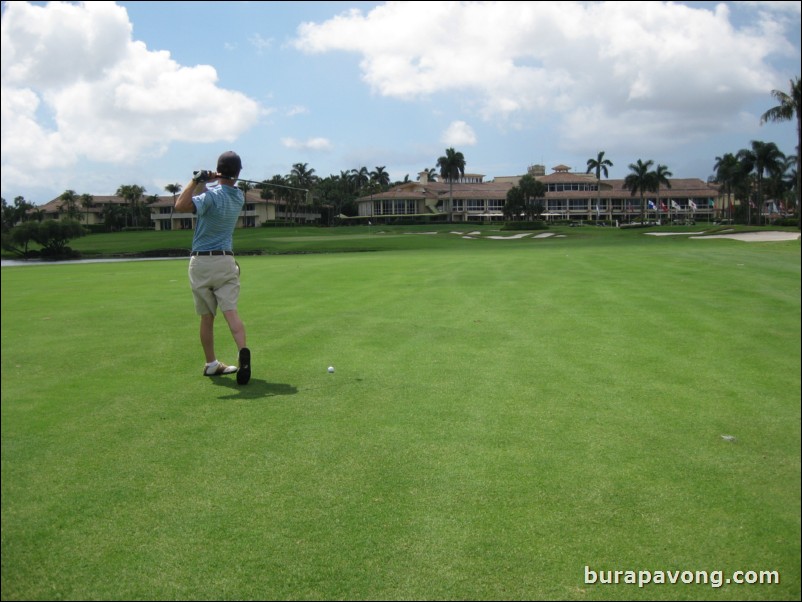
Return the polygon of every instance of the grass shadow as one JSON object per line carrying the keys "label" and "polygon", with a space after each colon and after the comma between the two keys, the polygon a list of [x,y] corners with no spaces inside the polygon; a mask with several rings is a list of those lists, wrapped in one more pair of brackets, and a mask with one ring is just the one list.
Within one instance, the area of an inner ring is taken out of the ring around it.
{"label": "grass shadow", "polygon": [[237,384],[235,379],[223,378],[212,378],[212,383],[217,386],[232,390],[231,394],[221,396],[220,399],[257,399],[277,396],[290,395],[294,395],[298,393],[298,388],[290,384],[278,383],[273,383],[260,379],[251,379],[248,384],[244,385]]}

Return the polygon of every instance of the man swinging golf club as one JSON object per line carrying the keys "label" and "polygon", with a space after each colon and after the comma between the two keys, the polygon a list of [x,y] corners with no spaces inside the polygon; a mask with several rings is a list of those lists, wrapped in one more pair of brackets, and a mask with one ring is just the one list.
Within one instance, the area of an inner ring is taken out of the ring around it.
{"label": "man swinging golf club", "polygon": [[[196,311],[200,318],[200,339],[206,362],[203,372],[203,376],[220,376],[236,373],[238,384],[248,384],[251,374],[251,354],[246,344],[245,328],[237,310],[240,287],[239,271],[233,252],[233,232],[245,200],[243,192],[234,186],[242,167],[241,158],[234,151],[227,151],[219,156],[216,171],[197,171],[176,201],[175,210],[179,212],[194,212],[197,217],[188,272]],[[214,323],[218,307],[222,311],[238,349],[238,366],[230,366],[218,361],[215,351],[214,338]]]}

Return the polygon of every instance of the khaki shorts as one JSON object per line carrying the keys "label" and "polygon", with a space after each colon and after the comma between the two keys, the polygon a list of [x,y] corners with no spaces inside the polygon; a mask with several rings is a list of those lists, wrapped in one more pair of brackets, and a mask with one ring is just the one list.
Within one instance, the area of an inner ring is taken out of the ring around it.
{"label": "khaki shorts", "polygon": [[237,309],[237,305],[240,289],[239,271],[234,257],[230,255],[222,256],[194,256],[190,258],[188,273],[197,315],[211,314],[216,315],[218,306],[224,312]]}

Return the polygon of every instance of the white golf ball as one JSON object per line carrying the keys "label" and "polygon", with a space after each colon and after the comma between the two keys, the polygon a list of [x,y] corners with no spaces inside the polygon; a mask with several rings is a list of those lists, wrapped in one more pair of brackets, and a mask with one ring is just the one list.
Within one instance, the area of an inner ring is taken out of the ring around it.
{"label": "white golf ball", "polygon": [[329,366],[328,368],[328,372],[330,373],[334,373],[335,370],[333,366]]}

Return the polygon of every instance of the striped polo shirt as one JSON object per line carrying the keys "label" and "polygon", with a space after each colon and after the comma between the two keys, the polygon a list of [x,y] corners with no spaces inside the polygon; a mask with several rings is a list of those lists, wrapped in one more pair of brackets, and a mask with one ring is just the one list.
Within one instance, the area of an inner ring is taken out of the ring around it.
{"label": "striped polo shirt", "polygon": [[217,184],[207,188],[205,192],[192,198],[196,209],[197,223],[193,238],[192,251],[233,250],[233,231],[245,201],[243,192],[239,189],[231,186]]}

